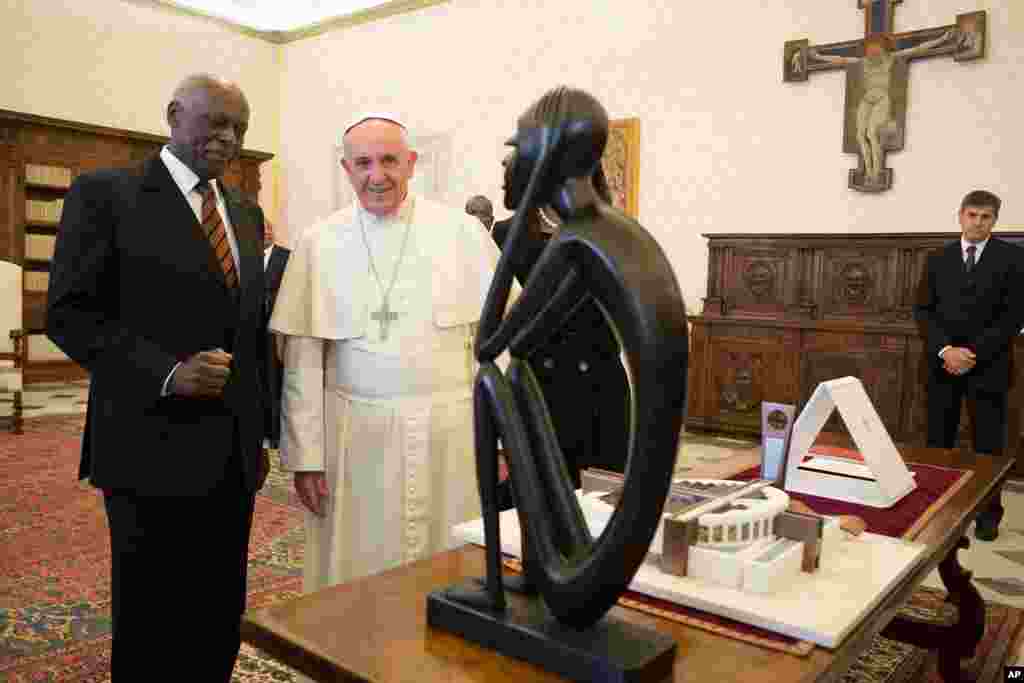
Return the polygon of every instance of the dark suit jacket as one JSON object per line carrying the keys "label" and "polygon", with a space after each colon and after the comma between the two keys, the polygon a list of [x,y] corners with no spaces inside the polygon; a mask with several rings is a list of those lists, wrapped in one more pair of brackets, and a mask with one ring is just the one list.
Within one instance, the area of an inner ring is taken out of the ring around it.
{"label": "dark suit jacket", "polygon": [[[155,156],[137,168],[96,171],[78,177],[67,194],[51,271],[47,308],[47,335],[67,354],[91,373],[80,475],[101,489],[126,489],[141,495],[203,495],[220,480],[232,454],[240,461],[248,488],[255,490],[268,408],[263,394],[265,353],[264,284],[262,253],[263,214],[258,207],[221,185],[239,251],[241,281],[235,293],[230,292],[199,222],[160,158]],[[202,350],[220,347],[233,354],[231,373],[221,399],[200,399],[161,395],[162,385],[175,364]]]}
{"label": "dark suit jacket", "polygon": [[[280,435],[280,406],[283,376],[283,367],[277,356],[273,336],[267,333],[267,374],[270,424],[268,426],[268,437],[273,448],[279,447]],[[290,253],[290,249],[274,244],[270,253],[265,270],[266,292],[266,321],[269,322],[280,286],[283,275]]]}
{"label": "dark suit jacket", "polygon": [[[597,304],[588,298],[573,313],[563,326],[533,352],[528,360],[541,386],[559,441],[575,483],[579,485],[579,470],[590,466],[622,471],[627,457],[629,394],[628,380],[620,359],[620,345]],[[521,255],[513,263],[513,269],[523,286],[546,245],[546,239],[529,236]],[[495,223],[491,234],[499,248],[503,247],[512,219]]]}
{"label": "dark suit jacket", "polygon": [[976,367],[964,376],[969,388],[1002,393],[1008,389],[1011,375],[1011,348],[1013,339],[1024,323],[1024,249],[992,236],[970,275],[965,272],[960,241],[956,241],[932,253],[929,257],[915,315],[924,327],[927,355],[932,372],[944,372],[938,352],[947,345],[968,347],[977,355]]}

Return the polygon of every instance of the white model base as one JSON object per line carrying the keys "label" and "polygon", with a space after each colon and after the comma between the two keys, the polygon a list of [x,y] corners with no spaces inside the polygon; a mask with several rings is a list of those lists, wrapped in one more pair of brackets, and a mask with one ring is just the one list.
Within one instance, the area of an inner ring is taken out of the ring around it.
{"label": "white model base", "polygon": [[[879,602],[884,594],[911,571],[923,557],[925,546],[871,533],[849,538],[834,524],[827,524],[823,540],[821,567],[814,573],[797,572],[778,582],[775,571],[785,567],[768,562],[750,574],[750,588],[771,590],[755,592],[692,577],[680,577],[662,572],[655,562],[643,563],[629,587],[634,591],[729,618],[829,648],[835,648]],[[515,509],[500,513],[500,530],[503,553],[521,557],[521,538]],[[477,519],[452,527],[452,536],[459,541],[484,545],[483,520]],[[796,542],[776,559],[798,561],[802,544]],[[596,538],[603,527],[592,524],[591,529]],[[723,566],[714,572],[725,574]]]}

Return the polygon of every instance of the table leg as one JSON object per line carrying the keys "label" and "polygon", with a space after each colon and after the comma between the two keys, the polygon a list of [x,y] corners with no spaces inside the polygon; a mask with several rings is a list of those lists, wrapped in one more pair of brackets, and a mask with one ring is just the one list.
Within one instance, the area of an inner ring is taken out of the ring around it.
{"label": "table leg", "polygon": [[900,613],[882,632],[882,636],[931,650],[938,650],[938,671],[946,683],[961,683],[966,680],[960,667],[960,660],[974,655],[975,649],[984,634],[985,622],[985,606],[982,598],[971,582],[972,573],[959,564],[957,554],[959,549],[970,547],[966,537],[960,539],[939,565],[939,573],[948,593],[946,601],[957,606],[958,618],[950,623],[923,621]]}

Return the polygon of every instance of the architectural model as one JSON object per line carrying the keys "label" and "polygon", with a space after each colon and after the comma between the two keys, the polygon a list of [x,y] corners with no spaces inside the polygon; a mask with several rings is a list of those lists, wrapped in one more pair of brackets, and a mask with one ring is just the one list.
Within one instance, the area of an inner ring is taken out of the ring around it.
{"label": "architectural model", "polygon": [[[650,561],[658,564],[662,572],[677,576],[685,576],[752,593],[771,593],[790,583],[802,572],[812,573],[818,570],[843,533],[837,518],[787,511],[791,500],[785,492],[771,486],[769,481],[740,482],[727,480],[679,479],[674,482],[665,510],[662,528],[652,544]],[[591,526],[600,527],[612,513],[617,499],[615,476],[589,470],[583,473],[581,507]]]}

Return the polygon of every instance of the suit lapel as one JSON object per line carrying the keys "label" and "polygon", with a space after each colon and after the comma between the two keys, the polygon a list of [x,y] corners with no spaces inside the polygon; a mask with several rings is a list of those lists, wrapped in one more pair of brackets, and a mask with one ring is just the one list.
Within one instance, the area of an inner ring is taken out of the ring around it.
{"label": "suit lapel", "polygon": [[962,277],[965,273],[965,267],[960,240],[955,241],[957,242],[950,243],[947,249],[946,257],[947,261],[946,266],[946,272],[952,276]]}

